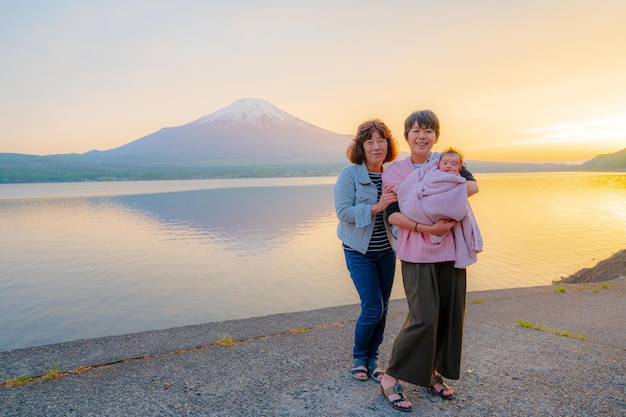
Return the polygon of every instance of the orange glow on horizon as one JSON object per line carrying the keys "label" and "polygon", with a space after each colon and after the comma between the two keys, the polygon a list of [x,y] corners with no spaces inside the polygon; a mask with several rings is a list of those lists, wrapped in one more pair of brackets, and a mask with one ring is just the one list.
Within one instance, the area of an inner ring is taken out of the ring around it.
{"label": "orange glow on horizon", "polygon": [[[184,11],[175,4],[146,4],[127,7],[119,0],[100,4],[69,4],[62,8],[32,8],[25,2],[3,2],[0,7],[3,18],[1,46],[4,60],[0,70],[0,153],[53,154],[113,149],[166,127],[182,125],[217,111],[244,97],[262,98],[294,116],[325,129],[350,135],[363,119],[382,118],[403,146],[403,120],[414,110],[428,108],[436,112],[442,123],[441,143],[463,149],[468,159],[507,161],[585,161],[601,154],[616,152],[626,147],[626,56],[624,52],[626,2],[618,0],[563,2],[502,2],[491,0],[469,6],[462,0],[431,2],[376,2],[365,6],[341,0],[329,4],[300,3],[282,7],[247,2],[244,9],[233,4],[199,3]],[[167,17],[168,30],[164,32],[162,15]]]}

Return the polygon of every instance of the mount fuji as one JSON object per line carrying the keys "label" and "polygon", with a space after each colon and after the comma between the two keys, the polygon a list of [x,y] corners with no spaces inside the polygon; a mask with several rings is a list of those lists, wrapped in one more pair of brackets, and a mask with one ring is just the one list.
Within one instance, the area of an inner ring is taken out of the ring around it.
{"label": "mount fuji", "polygon": [[333,163],[349,163],[345,156],[345,151],[352,137],[325,130],[291,115],[262,99],[243,98],[222,109],[181,126],[164,128],[120,147],[104,151],[93,150],[83,155],[105,162],[132,164],[136,166],[185,166],[189,167],[210,166],[232,166],[253,165],[258,166]]}

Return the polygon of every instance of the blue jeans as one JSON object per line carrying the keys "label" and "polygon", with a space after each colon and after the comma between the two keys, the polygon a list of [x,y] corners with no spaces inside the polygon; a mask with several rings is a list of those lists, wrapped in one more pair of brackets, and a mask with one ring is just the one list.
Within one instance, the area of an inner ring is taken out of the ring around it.
{"label": "blue jeans", "polygon": [[354,358],[363,359],[378,359],[379,347],[383,340],[389,301],[394,279],[396,263],[396,255],[394,249],[382,252],[368,252],[364,255],[358,252],[344,248],[347,267],[361,300],[361,312],[356,324],[353,354]]}

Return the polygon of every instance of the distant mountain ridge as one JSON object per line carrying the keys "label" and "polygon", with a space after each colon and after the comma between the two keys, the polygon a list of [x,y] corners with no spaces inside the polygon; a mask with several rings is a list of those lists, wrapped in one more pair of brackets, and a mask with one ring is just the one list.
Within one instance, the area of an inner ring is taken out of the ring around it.
{"label": "distant mountain ridge", "polygon": [[[40,156],[9,153],[0,153],[0,183],[131,180],[298,176],[336,175],[343,166],[350,164],[344,153],[353,136],[339,134],[316,126],[289,114],[263,99],[241,99],[222,109],[180,126],[164,128],[117,148],[102,151],[95,150],[82,154],[71,154]],[[613,154],[601,155],[580,165],[529,163],[524,164],[482,161],[467,161],[472,172],[527,172],[550,171],[626,171],[626,149]]]}

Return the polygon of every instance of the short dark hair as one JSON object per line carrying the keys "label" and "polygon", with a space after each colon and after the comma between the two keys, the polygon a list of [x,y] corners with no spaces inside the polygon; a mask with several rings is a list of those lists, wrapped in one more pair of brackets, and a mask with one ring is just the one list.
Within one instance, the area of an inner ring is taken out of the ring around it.
{"label": "short dark hair", "polygon": [[381,136],[387,140],[388,145],[387,150],[387,154],[383,162],[391,162],[398,156],[398,145],[390,130],[382,120],[378,119],[371,119],[360,124],[357,130],[357,133],[348,147],[346,154],[347,158],[354,164],[362,164],[365,160],[365,151],[363,145],[365,141],[370,139],[374,130],[378,131]]}
{"label": "short dark hair", "polygon": [[439,137],[440,131],[440,126],[439,121],[435,113],[430,110],[418,110],[410,114],[405,121],[404,130],[404,136],[406,140],[408,138],[408,134],[412,127],[416,124],[421,127],[425,128],[429,128],[434,130],[437,138]]}

